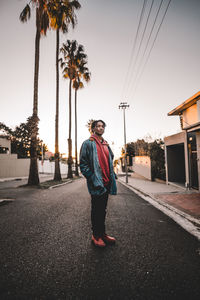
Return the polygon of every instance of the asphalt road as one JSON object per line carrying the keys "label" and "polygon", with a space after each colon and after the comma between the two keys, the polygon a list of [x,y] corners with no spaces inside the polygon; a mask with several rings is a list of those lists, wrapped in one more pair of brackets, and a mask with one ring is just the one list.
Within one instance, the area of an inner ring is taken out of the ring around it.
{"label": "asphalt road", "polygon": [[170,300],[175,299],[200,300],[200,244],[196,239],[185,231],[169,218],[122,185],[118,182],[118,195],[110,197],[109,201],[107,219],[107,232],[115,236],[117,240],[116,246],[108,246],[104,249],[97,249],[91,243],[90,218],[90,198],[85,185],[85,179],[80,179],[61,187],[50,190],[42,190],[27,188],[1,188],[1,197],[16,199],[2,204],[0,210],[0,299],[115,299]]}

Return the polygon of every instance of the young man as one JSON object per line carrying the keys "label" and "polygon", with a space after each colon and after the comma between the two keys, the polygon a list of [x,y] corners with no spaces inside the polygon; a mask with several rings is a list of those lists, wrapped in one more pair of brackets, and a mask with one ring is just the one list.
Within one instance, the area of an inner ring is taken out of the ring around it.
{"label": "young man", "polygon": [[82,174],[86,177],[87,181],[88,190],[91,195],[91,219],[93,235],[92,236],[92,241],[96,247],[104,247],[108,244],[115,244],[115,238],[111,237],[106,234],[105,227],[105,222],[107,203],[109,194],[115,195],[117,192],[116,184],[115,175],[113,168],[113,154],[107,142],[102,137],[106,125],[104,121],[100,120],[97,120],[92,123],[91,128],[93,133],[89,139],[83,142],[81,149],[80,156],[80,167]]}

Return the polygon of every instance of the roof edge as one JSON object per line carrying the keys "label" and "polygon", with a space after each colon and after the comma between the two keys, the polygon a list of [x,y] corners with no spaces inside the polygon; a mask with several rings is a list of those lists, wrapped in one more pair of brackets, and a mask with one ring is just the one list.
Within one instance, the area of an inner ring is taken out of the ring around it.
{"label": "roof edge", "polygon": [[198,91],[198,92],[188,99],[174,109],[167,114],[169,116],[175,115],[179,115],[182,111],[186,109],[195,103],[196,103],[196,101],[200,99],[200,91]]}

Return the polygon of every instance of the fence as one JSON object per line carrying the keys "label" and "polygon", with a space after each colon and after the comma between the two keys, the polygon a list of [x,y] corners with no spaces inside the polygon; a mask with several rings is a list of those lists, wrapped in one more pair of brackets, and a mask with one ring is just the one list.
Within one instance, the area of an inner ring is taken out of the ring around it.
{"label": "fence", "polygon": [[[27,177],[29,173],[30,162],[30,158],[23,159],[19,159],[17,158],[17,154],[0,154],[0,178],[10,178],[23,177]],[[38,167],[39,173],[54,174],[55,164],[56,163],[45,160],[42,165],[42,161],[38,161]],[[62,175],[63,176],[67,175],[68,171],[68,167],[67,164],[63,164],[61,161],[60,166],[60,171]]]}
{"label": "fence", "polygon": [[150,180],[151,180],[151,161],[149,156],[135,156],[133,159],[133,163],[132,170],[136,173]]}
{"label": "fence", "polygon": [[31,159],[17,159],[17,154],[0,154],[0,178],[4,178],[23,177],[27,177],[29,172],[30,160]]}

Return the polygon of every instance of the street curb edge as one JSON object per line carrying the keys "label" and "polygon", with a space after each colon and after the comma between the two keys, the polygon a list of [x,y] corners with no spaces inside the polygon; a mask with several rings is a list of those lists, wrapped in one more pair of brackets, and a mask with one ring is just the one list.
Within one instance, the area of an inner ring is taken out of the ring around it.
{"label": "street curb edge", "polygon": [[127,184],[120,180],[119,181],[119,182],[134,192],[143,199],[151,204],[156,208],[158,209],[171,218],[184,229],[195,237],[200,241],[200,233],[199,220],[195,219],[190,216],[171,206],[166,204],[165,205],[156,199],[151,196],[153,195],[149,195]]}

